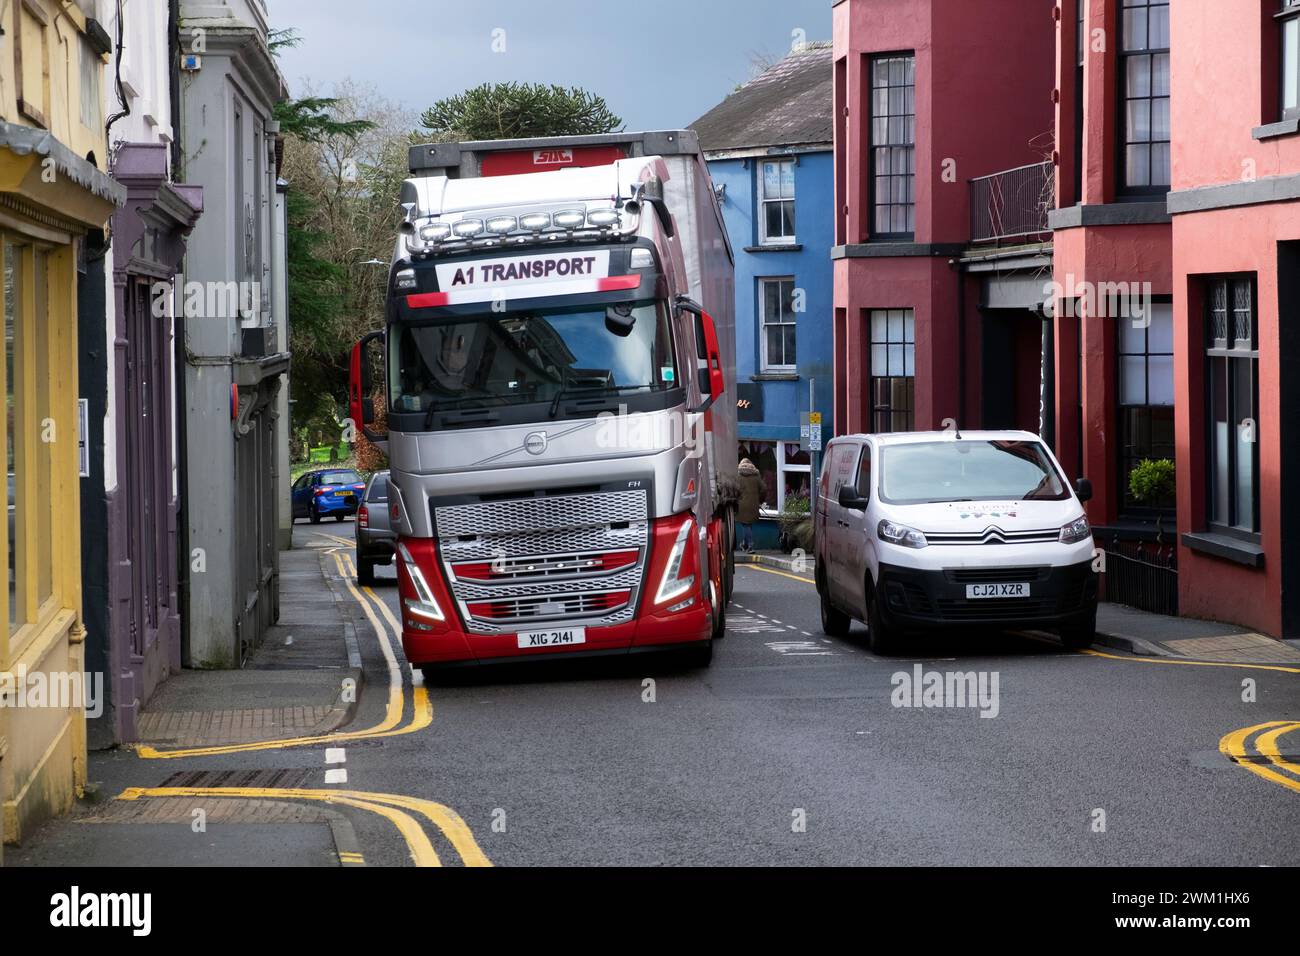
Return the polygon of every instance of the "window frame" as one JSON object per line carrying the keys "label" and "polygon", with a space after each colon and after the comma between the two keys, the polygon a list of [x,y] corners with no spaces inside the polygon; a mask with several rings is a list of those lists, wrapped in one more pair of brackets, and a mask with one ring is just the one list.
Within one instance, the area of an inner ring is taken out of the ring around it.
{"label": "window frame", "polygon": [[[916,380],[915,363],[916,357],[915,308],[900,308],[866,309],[867,370],[870,431],[874,433],[906,432],[915,430],[915,384]],[[891,400],[888,405],[878,405],[877,400],[877,381],[911,380],[910,393],[910,407],[903,409],[896,408],[892,400],[893,390],[890,388]],[[877,375],[874,362],[875,346],[885,346],[886,372],[889,364],[889,346],[903,346],[904,373],[900,375]],[[903,339],[895,343],[890,336],[890,324],[889,313],[903,312]],[[874,317],[879,314],[885,315],[885,340],[876,340]],[[877,415],[888,415],[890,427],[886,429],[878,427]],[[912,358],[912,373],[907,375],[907,349],[910,345]],[[896,418],[903,415],[906,427],[898,428]],[[910,340],[907,335],[907,320],[910,315],[912,330]]]}
{"label": "window frame", "polygon": [[[1278,0],[1279,10],[1273,15],[1278,28],[1279,59],[1278,64],[1278,116],[1281,121],[1300,119],[1300,0]],[[1287,27],[1291,22],[1295,22],[1297,35],[1295,53],[1296,89],[1290,91],[1295,97],[1296,105],[1288,108],[1286,104],[1287,94],[1287,46],[1286,33]]]}
{"label": "window frame", "polygon": [[[1201,356],[1204,362],[1205,442],[1205,525],[1211,532],[1255,543],[1261,540],[1260,509],[1259,392],[1259,311],[1257,274],[1237,273],[1203,277],[1205,324]],[[1229,424],[1240,429],[1241,421],[1235,398],[1236,366],[1241,361],[1248,361],[1251,372],[1250,393],[1250,419],[1254,424],[1254,439],[1251,443],[1252,473],[1250,529],[1241,527],[1238,520],[1237,475],[1236,443],[1231,444],[1227,458],[1227,521],[1216,520],[1214,512],[1217,485],[1214,405],[1215,397],[1214,362],[1222,362],[1225,374],[1223,384]],[[1214,338],[1214,288],[1221,285],[1225,290],[1226,324],[1234,321],[1233,292],[1244,284],[1250,295],[1251,335],[1246,348],[1240,348],[1235,334],[1222,339]]]}
{"label": "window frame", "polygon": [[[759,160],[755,168],[756,172],[757,236],[759,244],[765,246],[781,246],[797,244],[797,185],[795,181],[795,171],[798,166],[797,157],[780,157]],[[769,235],[767,231],[767,205],[790,203],[790,220],[793,231],[788,235]],[[765,168],[769,165],[778,166],[778,193],[784,190],[780,167],[788,165],[791,169],[790,179],[791,185],[791,195],[772,198],[765,195]]]}
{"label": "window frame", "polygon": [[[1151,105],[1160,99],[1172,101],[1169,93],[1159,96],[1154,93],[1154,67],[1149,70],[1149,90],[1145,97],[1133,97],[1129,95],[1128,76],[1128,59],[1139,57],[1149,57],[1153,64],[1156,57],[1162,55],[1168,58],[1171,54],[1169,47],[1152,48],[1149,40],[1150,10],[1154,7],[1170,7],[1170,0],[1120,0],[1116,27],[1118,38],[1116,57],[1118,109],[1116,147],[1116,191],[1119,199],[1144,199],[1166,195],[1171,190],[1171,184],[1132,185],[1128,180],[1128,146],[1133,145],[1146,145],[1149,149],[1157,145],[1170,147],[1170,168],[1168,177],[1172,182],[1172,129],[1169,140],[1130,141],[1129,120],[1129,105],[1130,101],[1145,100],[1148,105],[1148,119],[1149,133],[1153,126]],[[1143,50],[1126,50],[1125,11],[1139,9],[1147,12],[1148,37]],[[1148,178],[1153,168],[1149,151],[1147,165]]]}
{"label": "window frame", "polygon": [[[868,188],[867,233],[870,241],[885,242],[914,242],[917,207],[915,187],[916,183],[916,52],[912,50],[874,54],[868,57],[867,143]],[[876,141],[874,100],[878,89],[875,82],[877,64],[896,59],[903,59],[905,71],[909,60],[911,69],[911,83],[898,87],[887,85],[881,89],[912,89],[912,113],[890,114],[883,115],[887,132],[890,119],[911,117],[912,121],[911,143],[894,143],[887,138],[883,144]],[[891,184],[896,177],[910,180],[912,197],[910,201],[899,203],[888,201],[883,204],[891,209],[891,230],[883,231],[877,229],[877,214],[881,203],[877,191],[877,165],[876,154],[878,149],[896,150],[910,150],[912,172],[898,175],[892,171],[888,174]],[[892,230],[892,210],[897,207],[911,210],[912,229],[900,232]]]}
{"label": "window frame", "polygon": [[[1127,411],[1135,409],[1169,408],[1171,415],[1175,406],[1172,402],[1168,405],[1152,404],[1150,400],[1151,356],[1170,358],[1171,376],[1176,380],[1176,370],[1174,366],[1174,346],[1171,338],[1170,352],[1152,352],[1150,348],[1150,326],[1144,329],[1144,350],[1140,352],[1124,352],[1122,323],[1131,319],[1122,315],[1116,319],[1115,338],[1115,375],[1116,389],[1115,402],[1118,445],[1116,460],[1119,484],[1119,509],[1122,516],[1143,519],[1172,516],[1176,511],[1176,503],[1163,507],[1137,504],[1128,500],[1128,473],[1138,460],[1127,455]],[[1124,357],[1144,356],[1144,392],[1146,401],[1142,403],[1124,402],[1122,398],[1123,368]],[[1152,296],[1152,303],[1171,306],[1171,325],[1177,320],[1172,313],[1173,297],[1168,295]],[[1172,449],[1174,439],[1171,438],[1170,460],[1177,459]]]}
{"label": "window frame", "polygon": [[[795,288],[795,276],[767,276],[757,277],[757,298],[759,353],[759,366],[762,372],[781,374],[797,373],[797,344],[798,340],[797,313],[792,308],[788,321],[769,322],[766,308],[767,300],[766,289],[769,284],[791,283],[792,292]],[[795,362],[788,364],[773,363],[769,360],[767,330],[769,326],[791,326],[794,330]],[[778,291],[778,301],[782,301]]]}

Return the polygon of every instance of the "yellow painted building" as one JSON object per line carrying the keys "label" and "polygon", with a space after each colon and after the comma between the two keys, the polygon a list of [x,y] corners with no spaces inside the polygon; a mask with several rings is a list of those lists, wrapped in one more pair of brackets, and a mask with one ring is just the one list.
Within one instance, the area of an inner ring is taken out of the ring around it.
{"label": "yellow painted building", "polygon": [[78,260],[88,238],[96,239],[125,192],[106,175],[104,96],[110,44],[96,17],[99,0],[11,0],[0,7],[0,246],[5,356],[0,372],[7,413],[0,422],[0,444],[6,450],[8,522],[0,524],[0,555],[9,585],[0,592],[0,634],[0,843],[20,840],[41,820],[67,810],[85,782],[86,747],[84,707],[63,691],[84,672],[80,563],[77,361]]}

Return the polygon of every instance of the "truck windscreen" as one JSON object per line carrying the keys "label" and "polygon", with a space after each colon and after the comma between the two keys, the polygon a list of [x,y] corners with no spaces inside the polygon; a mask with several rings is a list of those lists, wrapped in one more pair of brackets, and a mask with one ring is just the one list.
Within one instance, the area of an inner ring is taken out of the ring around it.
{"label": "truck windscreen", "polygon": [[663,302],[645,301],[609,307],[588,305],[569,309],[490,311],[471,317],[459,315],[426,324],[403,324],[390,327],[390,400],[394,413],[428,413],[432,428],[434,413],[472,407],[518,406],[536,403],[544,406],[538,418],[554,417],[560,400],[664,391],[681,386],[672,340],[668,311]]}

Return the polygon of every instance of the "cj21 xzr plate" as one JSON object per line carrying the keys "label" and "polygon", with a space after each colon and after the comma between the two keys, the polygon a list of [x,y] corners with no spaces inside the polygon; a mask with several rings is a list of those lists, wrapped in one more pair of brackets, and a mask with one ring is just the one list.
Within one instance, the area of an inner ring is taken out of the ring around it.
{"label": "cj21 xzr plate", "polygon": [[1028,598],[1030,594],[1030,583],[989,583],[987,584],[969,584],[966,588],[966,599],[1005,598]]}
{"label": "cj21 xzr plate", "polygon": [[546,630],[518,632],[518,647],[522,649],[555,646],[585,644],[585,627],[571,627]]}

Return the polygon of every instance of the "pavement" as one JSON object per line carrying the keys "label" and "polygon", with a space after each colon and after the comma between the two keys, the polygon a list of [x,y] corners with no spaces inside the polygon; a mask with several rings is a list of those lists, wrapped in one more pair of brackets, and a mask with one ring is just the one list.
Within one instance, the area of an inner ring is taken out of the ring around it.
{"label": "pavement", "polygon": [[[253,659],[277,666],[181,675],[157,713],[279,713],[279,725],[249,728],[210,718],[198,735],[90,755],[88,799],[4,857],[9,865],[483,866],[488,865],[1292,865],[1300,852],[1300,665],[1229,658],[1262,654],[1251,635],[1212,625],[1103,608],[1111,636],[1174,652],[1133,654],[1117,645],[1069,653],[1049,634],[973,630],[914,642],[892,656],[874,655],[859,622],[841,639],[821,633],[811,567],[774,553],[741,558],[726,627],[709,668],[648,656],[582,661],[557,659],[471,672],[431,687],[402,660],[394,571],[382,567],[374,587],[357,587],[350,551],[351,525],[298,526],[286,567],[283,629]],[[338,727],[288,726],[287,707],[336,708],[339,683],[355,676],[363,692]],[[921,679],[974,680],[972,694],[921,694]],[[1192,649],[1220,655],[1224,660],[1192,659]]]}

